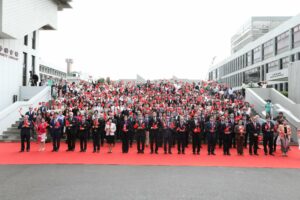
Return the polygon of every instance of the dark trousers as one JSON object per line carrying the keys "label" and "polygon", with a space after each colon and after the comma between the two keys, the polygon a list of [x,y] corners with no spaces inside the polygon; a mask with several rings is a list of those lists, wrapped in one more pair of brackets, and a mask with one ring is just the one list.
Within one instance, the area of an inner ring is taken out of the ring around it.
{"label": "dark trousers", "polygon": [[277,134],[274,138],[273,143],[273,152],[276,152],[277,145],[276,141],[277,141],[278,136]]}
{"label": "dark trousers", "polygon": [[244,136],[236,136],[236,141],[237,149],[237,153],[241,155],[243,154],[243,148],[244,140]]}
{"label": "dark trousers", "polygon": [[257,154],[258,144],[258,137],[256,136],[252,136],[251,138],[250,136],[249,145],[249,154],[253,154],[252,153],[254,149],[254,154]]}
{"label": "dark trousers", "polygon": [[182,153],[180,152],[184,153],[185,151],[186,143],[185,145],[186,140],[186,136],[185,133],[178,133],[177,138],[177,145],[178,153]]}
{"label": "dark trousers", "polygon": [[223,152],[225,155],[229,155],[230,153],[230,146],[231,138],[231,134],[224,134],[223,137]]}
{"label": "dark trousers", "polygon": [[93,138],[93,150],[96,151],[100,151],[100,133],[98,132],[93,132],[93,136],[92,134]]}
{"label": "dark trousers", "polygon": [[68,146],[68,150],[75,150],[76,136],[75,132],[67,131],[67,138]]}
{"label": "dark trousers", "polygon": [[244,147],[247,148],[248,138],[248,133],[246,131],[244,138]]}
{"label": "dark trousers", "polygon": [[[272,154],[273,152],[273,133],[265,133],[263,136],[263,142],[264,150],[265,154],[267,154],[269,149],[269,154]],[[267,147],[268,145],[268,149]]]}
{"label": "dark trousers", "polygon": [[100,135],[101,139],[100,137],[101,142],[101,146],[104,146],[105,132],[106,131],[100,131]]}
{"label": "dark trousers", "polygon": [[156,131],[150,130],[149,136],[150,142],[150,149],[153,154],[154,150],[154,143],[155,145],[155,151],[159,150],[158,149],[158,137],[157,139],[158,135],[158,131]]}
{"label": "dark trousers", "polygon": [[208,150],[208,153],[214,153],[216,142],[216,133],[209,133],[211,132],[207,133]]}
{"label": "dark trousers", "polygon": [[231,135],[230,148],[236,148],[236,137],[234,132],[232,132]]}
{"label": "dark trousers", "polygon": [[80,133],[80,150],[82,151],[86,151],[87,147],[87,135],[88,137],[87,133]]}
{"label": "dark trousers", "polygon": [[21,133],[21,151],[24,151],[25,149],[25,140],[26,142],[26,150],[28,150],[29,152],[30,148],[30,132],[26,133]]}
{"label": "dark trousers", "polygon": [[144,152],[145,144],[145,139],[146,137],[145,132],[137,132],[137,136],[136,134],[137,140],[137,148],[138,152]]}
{"label": "dark trousers", "polygon": [[166,154],[167,150],[170,154],[171,153],[172,143],[172,132],[169,130],[164,130],[163,135],[164,153],[165,152]]}
{"label": "dark trousers", "polygon": [[188,130],[185,134],[185,142],[187,148],[189,144],[189,133]]}
{"label": "dark trousers", "polygon": [[218,137],[218,142],[219,148],[221,148],[223,144],[224,134],[223,132],[219,132]]}
{"label": "dark trousers", "polygon": [[201,137],[200,133],[192,133],[192,143],[193,153],[197,153],[195,152],[199,153],[200,151]]}
{"label": "dark trousers", "polygon": [[130,131],[129,134],[129,144],[131,148],[133,143],[135,132],[134,131]]}
{"label": "dark trousers", "polygon": [[128,153],[129,149],[129,132],[123,132],[121,138],[122,136],[122,152],[124,153]]}
{"label": "dark trousers", "polygon": [[53,145],[53,149],[54,151],[58,151],[60,147],[60,145],[61,133],[59,132],[55,132],[52,134],[52,138],[53,142],[52,140]]}

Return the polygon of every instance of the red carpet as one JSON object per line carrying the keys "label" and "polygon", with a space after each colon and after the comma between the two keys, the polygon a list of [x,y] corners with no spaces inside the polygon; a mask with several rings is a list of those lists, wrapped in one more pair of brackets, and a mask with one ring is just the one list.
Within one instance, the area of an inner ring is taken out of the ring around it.
{"label": "red carpet", "polygon": [[158,155],[149,153],[149,148],[146,148],[145,154],[137,154],[135,144],[128,154],[121,154],[121,144],[116,144],[111,155],[107,153],[108,149],[107,146],[101,148],[100,153],[92,153],[92,144],[88,143],[88,152],[84,153],[79,153],[79,145],[76,146],[76,152],[66,152],[66,144],[62,143],[60,152],[51,152],[52,148],[51,144],[46,144],[46,152],[38,152],[38,146],[36,143],[32,143],[31,152],[19,153],[20,145],[19,143],[0,143],[0,165],[11,164],[100,164],[123,165],[147,165],[170,166],[208,166],[231,167],[269,168],[300,168],[300,152],[297,147],[292,147],[288,157],[281,157],[280,152],[277,152],[274,157],[270,156],[265,156],[262,149],[259,150],[259,156],[252,156],[248,155],[248,149],[245,149],[245,156],[238,156],[235,149],[231,150],[231,156],[223,156],[221,149],[217,148],[216,156],[208,156],[207,154],[206,145],[201,150],[201,155],[193,155],[191,152],[191,145],[186,151],[186,155],[178,155],[176,149],[173,149],[173,155],[164,155],[161,148]]}

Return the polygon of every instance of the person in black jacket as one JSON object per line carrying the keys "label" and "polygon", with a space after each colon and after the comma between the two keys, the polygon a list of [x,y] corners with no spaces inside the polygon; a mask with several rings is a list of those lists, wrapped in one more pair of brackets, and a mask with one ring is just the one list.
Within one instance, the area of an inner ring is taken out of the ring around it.
{"label": "person in black jacket", "polygon": [[80,121],[78,125],[79,129],[80,145],[80,152],[86,152],[87,148],[87,140],[88,134],[90,127],[90,125],[86,119],[86,117],[84,116],[82,116],[82,120]]}
{"label": "person in black jacket", "polygon": [[65,120],[66,131],[67,137],[68,148],[67,151],[73,151],[75,150],[76,138],[77,134],[78,120],[73,116],[73,112],[69,112],[69,115]]}
{"label": "person in black jacket", "polygon": [[224,155],[231,155],[230,152],[231,137],[231,133],[232,133],[234,128],[234,124],[232,124],[228,118],[225,118],[225,123],[223,127],[222,125],[224,135],[223,136],[223,151]]}
{"label": "person in black jacket", "polygon": [[203,127],[201,127],[201,123],[198,117],[195,114],[194,119],[190,120],[190,126],[192,134],[192,144],[193,154],[195,155],[197,151],[198,156],[200,153],[201,137],[201,132],[202,134]]}
{"label": "person in black jacket", "polygon": [[93,153],[97,152],[98,154],[100,151],[100,121],[97,114],[96,114],[94,119],[92,121],[92,130],[93,146]]}
{"label": "person in black jacket", "polygon": [[249,154],[252,155],[254,149],[254,155],[258,155],[257,151],[258,147],[258,137],[261,131],[261,126],[257,121],[257,116],[254,116],[250,121],[247,126],[247,131],[249,135]]}
{"label": "person in black jacket", "polygon": [[29,152],[30,150],[30,131],[33,127],[33,123],[29,120],[29,116],[27,115],[25,115],[23,121],[19,123],[18,129],[21,129],[21,148],[20,152],[24,152],[25,148],[25,140],[26,142],[26,151]]}
{"label": "person in black jacket", "polygon": [[153,112],[152,117],[149,122],[150,136],[150,146],[151,152],[149,153],[153,154],[154,150],[154,143],[155,145],[155,153],[158,154],[158,145],[159,130],[161,127],[161,122],[159,118],[157,118],[157,113],[155,112]]}
{"label": "person in black jacket", "polygon": [[61,130],[63,128],[61,128],[63,123],[62,121],[58,119],[57,114],[58,113],[54,113],[54,115],[51,121],[50,122],[50,131],[52,138],[53,145],[53,149],[52,152],[58,152],[60,147]]}
{"label": "person in black jacket", "polygon": [[121,129],[122,133],[121,131],[122,135],[121,136],[122,142],[122,153],[128,153],[129,149],[129,132],[132,131],[132,125],[128,119],[128,116],[126,115],[124,115],[124,119],[121,125],[122,131]]}
{"label": "person in black jacket", "polygon": [[206,123],[206,127],[205,128],[207,133],[208,149],[208,155],[216,155],[215,152],[216,138],[218,137],[216,136],[217,130],[217,124],[214,118],[215,117],[210,117],[210,121]]}
{"label": "person in black jacket", "polygon": [[186,146],[185,141],[186,143],[186,136],[187,126],[185,122],[184,123],[184,119],[183,116],[180,116],[179,122],[177,124],[177,129],[176,127],[177,133],[177,142],[178,154],[185,154],[185,150]]}
{"label": "person in black jacket", "polygon": [[263,140],[264,151],[265,155],[267,155],[269,150],[269,155],[274,156],[273,151],[273,145],[274,129],[274,125],[272,121],[271,123],[271,119],[269,115],[267,115],[266,120],[267,120],[266,122],[262,124]]}

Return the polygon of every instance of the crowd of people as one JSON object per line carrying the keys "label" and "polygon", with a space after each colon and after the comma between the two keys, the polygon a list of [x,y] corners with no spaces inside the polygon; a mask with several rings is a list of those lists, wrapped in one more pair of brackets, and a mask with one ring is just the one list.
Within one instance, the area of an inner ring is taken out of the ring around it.
{"label": "crowd of people", "polygon": [[[21,152],[24,152],[26,142],[26,151],[30,151],[30,139],[35,133],[40,144],[39,151],[45,151],[45,143],[50,135],[53,146],[52,152],[59,152],[61,139],[66,137],[67,147],[66,151],[75,151],[78,138],[80,142],[80,152],[87,152],[88,140],[92,140],[92,151],[99,154],[101,147],[106,143],[109,147],[108,153],[112,153],[115,143],[121,140],[122,146],[122,154],[131,151],[135,151],[140,154],[144,154],[147,146],[151,154],[158,154],[161,148],[164,154],[170,154],[174,153],[183,154],[187,153],[187,148],[191,145],[190,151],[196,155],[200,154],[203,144],[207,144],[207,155],[216,155],[215,148],[222,148],[224,155],[229,156],[235,148],[238,155],[244,155],[244,150],[248,149],[249,155],[259,155],[259,141],[263,141],[263,154],[273,156],[277,145],[281,146],[282,155],[287,156],[291,133],[291,129],[281,112],[275,120],[268,115],[265,122],[260,123],[259,116],[252,114],[252,106],[245,102],[242,93],[222,84],[211,81],[202,81],[198,83],[192,83],[177,81],[160,80],[152,82],[141,83],[131,82],[104,82],[90,83],[86,82],[70,83],[63,81],[57,88],[57,97],[49,102],[44,102],[37,108],[30,107],[28,112],[24,114],[19,110],[24,119],[19,125],[21,132]],[[132,148],[136,141],[136,149]]]}

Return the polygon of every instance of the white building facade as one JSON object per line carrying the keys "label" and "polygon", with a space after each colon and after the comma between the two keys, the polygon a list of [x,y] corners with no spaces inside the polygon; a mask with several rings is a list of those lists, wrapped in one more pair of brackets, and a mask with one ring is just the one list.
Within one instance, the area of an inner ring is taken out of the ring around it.
{"label": "white building facade", "polygon": [[256,83],[263,81],[266,81],[269,86],[271,86],[280,91],[288,91],[288,67],[290,63],[300,60],[300,15],[297,15],[288,19],[273,29],[263,35],[254,41],[250,42],[226,59],[216,65],[211,67],[208,74],[209,80],[215,80],[227,84],[232,87],[237,89],[241,87],[243,83],[247,84],[251,82]]}
{"label": "white building facade", "polygon": [[8,106],[13,103],[13,98],[18,99],[20,86],[28,86],[30,77],[29,72],[31,71],[39,76],[39,53],[38,49],[39,45],[39,30],[55,30],[57,27],[57,12],[65,8],[70,8],[70,4],[71,0],[0,0],[0,93],[3,95],[0,99],[0,110]]}

